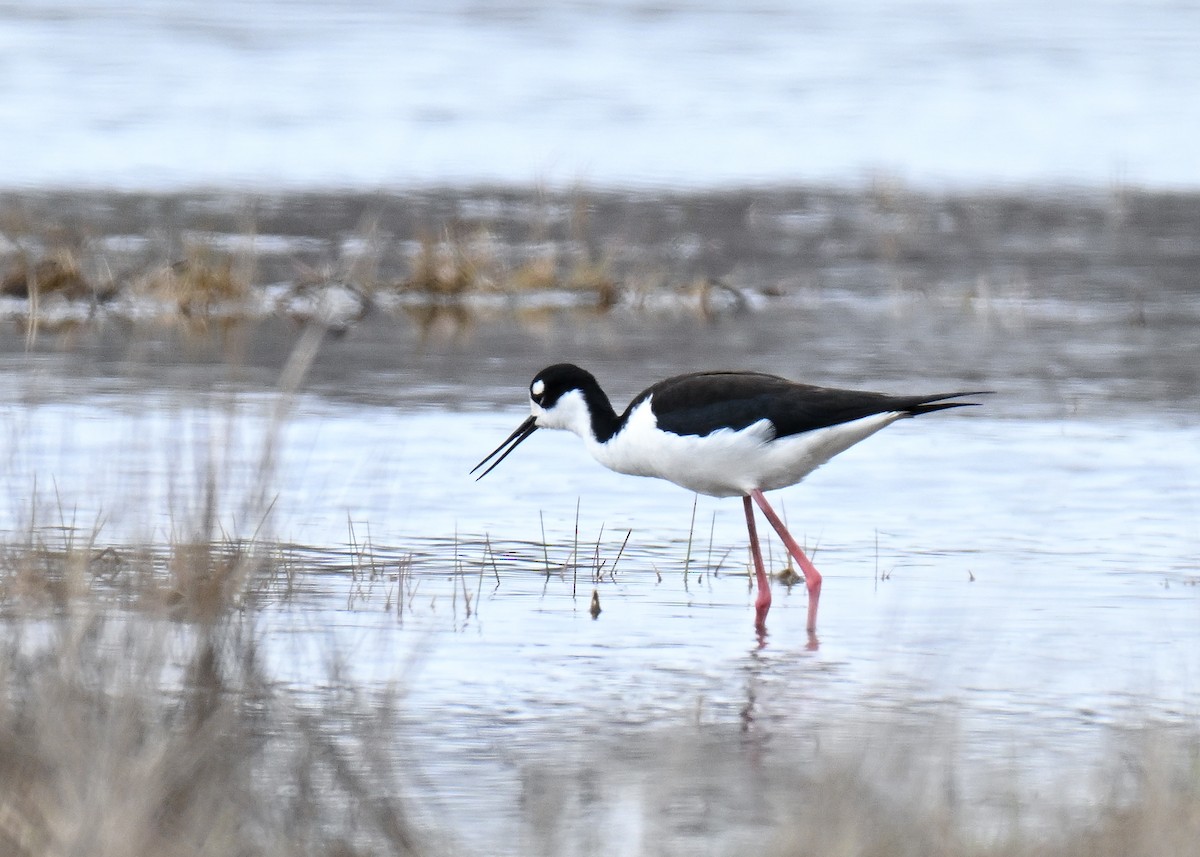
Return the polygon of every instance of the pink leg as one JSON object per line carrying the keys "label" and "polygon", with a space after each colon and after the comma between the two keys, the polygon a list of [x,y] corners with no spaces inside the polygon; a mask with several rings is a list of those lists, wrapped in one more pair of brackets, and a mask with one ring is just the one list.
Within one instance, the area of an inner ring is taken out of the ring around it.
{"label": "pink leg", "polygon": [[752,497],[781,538],[790,553],[799,565],[803,573],[809,595],[807,629],[810,633],[815,631],[818,606],[822,582],[822,577],[815,567],[806,556],[767,501],[761,490],[753,489],[746,500],[747,514],[751,512],[749,500]]}
{"label": "pink leg", "polygon": [[752,556],[754,560],[758,591],[755,603],[756,615],[756,628],[760,634],[765,633],[765,620],[771,604],[771,594],[757,536],[753,507],[749,496],[743,497]]}

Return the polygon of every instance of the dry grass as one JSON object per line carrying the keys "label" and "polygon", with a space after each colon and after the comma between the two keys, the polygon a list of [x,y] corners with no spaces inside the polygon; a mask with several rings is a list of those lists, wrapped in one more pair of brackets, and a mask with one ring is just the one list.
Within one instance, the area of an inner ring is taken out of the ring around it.
{"label": "dry grass", "polygon": [[[290,550],[257,537],[241,540],[222,536],[212,461],[197,481],[202,495],[190,518],[176,523],[181,536],[165,545],[104,545],[99,527],[79,529],[61,507],[46,512],[35,499],[29,502],[31,520],[21,539],[0,544],[0,856],[61,857],[80,853],[100,857],[203,857],[207,855],[406,855],[424,852],[403,798],[407,780],[395,752],[380,752],[394,736],[395,698],[385,690],[366,691],[327,679],[336,692],[290,691],[268,670],[259,637],[260,610],[293,597],[297,560]],[[267,517],[276,433],[316,347],[309,341],[297,345],[279,383],[280,392],[247,505]],[[50,526],[37,523],[38,515],[58,520]]]}
{"label": "dry grass", "polygon": [[[198,464],[198,498],[172,527],[180,535],[165,544],[105,545],[101,526],[79,527],[57,496],[50,509],[33,492],[23,535],[0,542],[0,854],[4,857],[171,857],[303,855],[406,855],[425,852],[418,844],[428,839],[411,820],[404,796],[409,768],[394,750],[396,700],[392,692],[313,677],[327,691],[290,690],[268,668],[259,634],[263,606],[291,598],[296,570],[294,555],[257,534],[247,540],[222,536],[218,464],[211,455]],[[301,336],[282,374],[253,480],[239,509],[265,525],[270,511],[278,431],[318,346],[319,336]],[[209,292],[218,295],[228,288],[217,281]],[[339,669],[335,652],[325,669]]]}
{"label": "dry grass", "polygon": [[409,275],[398,284],[399,290],[441,301],[459,301],[471,295],[500,294],[515,297],[533,293],[562,291],[588,297],[595,307],[606,310],[616,305],[621,289],[609,267],[600,262],[588,259],[572,259],[564,249],[556,245],[515,263],[507,263],[503,260],[497,240],[485,230],[447,229],[436,238],[428,233],[423,235],[411,260]]}
{"label": "dry grass", "polygon": [[0,608],[18,617],[26,611],[46,609],[68,610],[85,603],[95,609],[116,607],[189,620],[214,620],[234,609],[289,600],[294,593],[296,560],[285,546],[234,540],[210,542],[182,541],[162,547],[151,546],[101,545],[94,539],[79,539],[55,530],[33,530],[21,543],[0,545]]}
{"label": "dry grass", "polygon": [[377,748],[386,744],[393,707],[389,701],[328,697],[316,708],[301,705],[264,673],[252,625],[233,614],[202,624],[165,623],[78,605],[47,620],[7,620],[0,670],[0,853],[17,857],[86,854],[96,857],[161,857],[215,855],[302,855],[415,854],[419,837],[400,798],[404,780]]}
{"label": "dry grass", "polygon": [[250,293],[253,284],[254,270],[253,255],[246,253],[235,255],[215,249],[202,242],[192,242],[186,248],[184,257],[170,265],[159,267],[136,280],[135,292],[172,305],[185,317],[206,315],[219,306],[244,302]]}
{"label": "dry grass", "polygon": [[[278,310],[283,315],[321,320],[341,298],[326,292],[349,291],[360,304],[345,323],[352,324],[382,304],[376,298],[398,297],[403,311],[421,317],[422,308],[444,318],[448,307],[468,314],[472,297],[501,296],[536,305],[544,298],[557,305],[564,299],[606,312],[618,303],[625,289],[609,261],[593,250],[596,241],[576,218],[571,239],[549,236],[544,225],[532,224],[524,241],[496,233],[486,222],[447,218],[414,226],[414,232],[398,235],[378,216],[364,216],[350,234],[319,236],[334,252],[321,257],[311,253],[312,236],[299,240],[294,250],[281,249],[278,235],[259,241],[260,222],[244,216],[233,233],[201,220],[190,224],[147,222],[133,241],[120,234],[110,243],[103,234],[104,225],[61,221],[32,205],[31,210],[0,211],[0,295],[29,301],[27,312],[11,307],[9,312],[26,319],[31,329],[55,329],[66,322],[76,326],[107,314],[129,313],[141,319],[173,320],[189,328]],[[48,299],[77,305],[88,302],[90,315],[45,303]],[[399,248],[416,245],[407,254]]]}
{"label": "dry grass", "polygon": [[446,231],[438,239],[427,233],[419,240],[419,249],[412,258],[410,275],[399,284],[402,290],[440,298],[459,298],[473,291],[491,290],[492,281],[487,274],[491,264],[471,242],[458,233]]}
{"label": "dry grass", "polygon": [[60,224],[44,224],[20,211],[1,210],[0,215],[0,249],[7,247],[11,251],[5,256],[0,256],[0,295],[29,299],[35,302],[41,297],[60,295],[71,300],[90,299],[102,296],[110,284],[102,282],[97,270],[87,270],[87,258],[90,254],[88,240],[75,230],[65,229]]}
{"label": "dry grass", "polygon": [[[983,829],[968,822],[979,818],[978,808],[958,806],[951,798],[931,798],[926,790],[905,791],[905,780],[872,779],[870,761],[862,757],[827,772],[805,801],[790,807],[765,854],[786,857],[814,854],[852,857],[1137,857],[1192,857],[1200,840],[1200,737],[1195,730],[1167,725],[1145,726],[1124,737],[1093,787],[1093,797],[1085,808],[1058,807],[1053,792],[1041,795],[1034,791],[1012,795],[1013,813],[1039,817],[1037,824],[993,823]],[[919,754],[939,751],[937,735]]]}
{"label": "dry grass", "polygon": [[13,297],[30,298],[39,295],[61,294],[70,299],[86,298],[93,295],[93,287],[86,279],[76,253],[67,248],[57,248],[41,259],[33,259],[21,254],[0,280],[0,294]]}

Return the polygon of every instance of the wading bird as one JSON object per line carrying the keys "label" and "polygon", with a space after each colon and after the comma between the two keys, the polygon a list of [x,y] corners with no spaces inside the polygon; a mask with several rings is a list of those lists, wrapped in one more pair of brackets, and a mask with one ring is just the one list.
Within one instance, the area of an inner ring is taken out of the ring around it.
{"label": "wading bird", "polygon": [[813,386],[757,372],[708,372],[680,375],[656,383],[637,396],[619,416],[592,374],[565,362],[541,370],[530,383],[531,415],[498,447],[471,470],[471,474],[496,459],[478,478],[485,476],[538,428],[567,429],[582,438],[594,459],[618,473],[661,478],[698,493],[716,497],[742,497],[757,581],[756,626],[762,635],[772,598],[757,536],[752,501],[757,504],[801,568],[809,596],[807,630],[815,633],[822,578],[766,499],[763,492],[794,485],[831,458],[899,419],[978,403],[949,400],[979,394],[983,391],[911,396]]}

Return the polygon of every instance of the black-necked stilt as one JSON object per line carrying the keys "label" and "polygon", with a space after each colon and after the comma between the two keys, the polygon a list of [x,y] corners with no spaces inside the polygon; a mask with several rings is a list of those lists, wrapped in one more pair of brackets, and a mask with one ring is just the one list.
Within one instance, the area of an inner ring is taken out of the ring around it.
{"label": "black-necked stilt", "polygon": [[762,633],[772,598],[757,538],[752,502],[756,502],[802,570],[809,596],[807,630],[814,633],[822,578],[765,498],[763,492],[794,485],[831,458],[899,419],[978,403],[949,400],[982,392],[906,396],[806,385],[768,374],[749,372],[713,372],[686,374],[660,381],[639,394],[619,416],[592,374],[572,364],[557,364],[540,371],[530,384],[531,415],[498,447],[470,472],[496,459],[478,478],[485,476],[538,428],[566,429],[580,436],[596,461],[619,473],[662,478],[698,493],[717,497],[742,496],[757,582],[756,625]]}

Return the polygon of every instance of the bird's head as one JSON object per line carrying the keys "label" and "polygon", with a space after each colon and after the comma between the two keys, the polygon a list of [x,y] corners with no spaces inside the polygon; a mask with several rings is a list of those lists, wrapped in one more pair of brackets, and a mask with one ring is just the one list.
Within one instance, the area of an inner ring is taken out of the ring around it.
{"label": "bird's head", "polygon": [[472,469],[471,474],[495,458],[494,462],[476,478],[480,479],[492,470],[520,444],[539,428],[566,429],[582,436],[590,430],[591,418],[589,398],[597,394],[603,396],[595,379],[589,372],[572,364],[563,363],[553,365],[538,372],[529,385],[530,415],[506,440]]}

